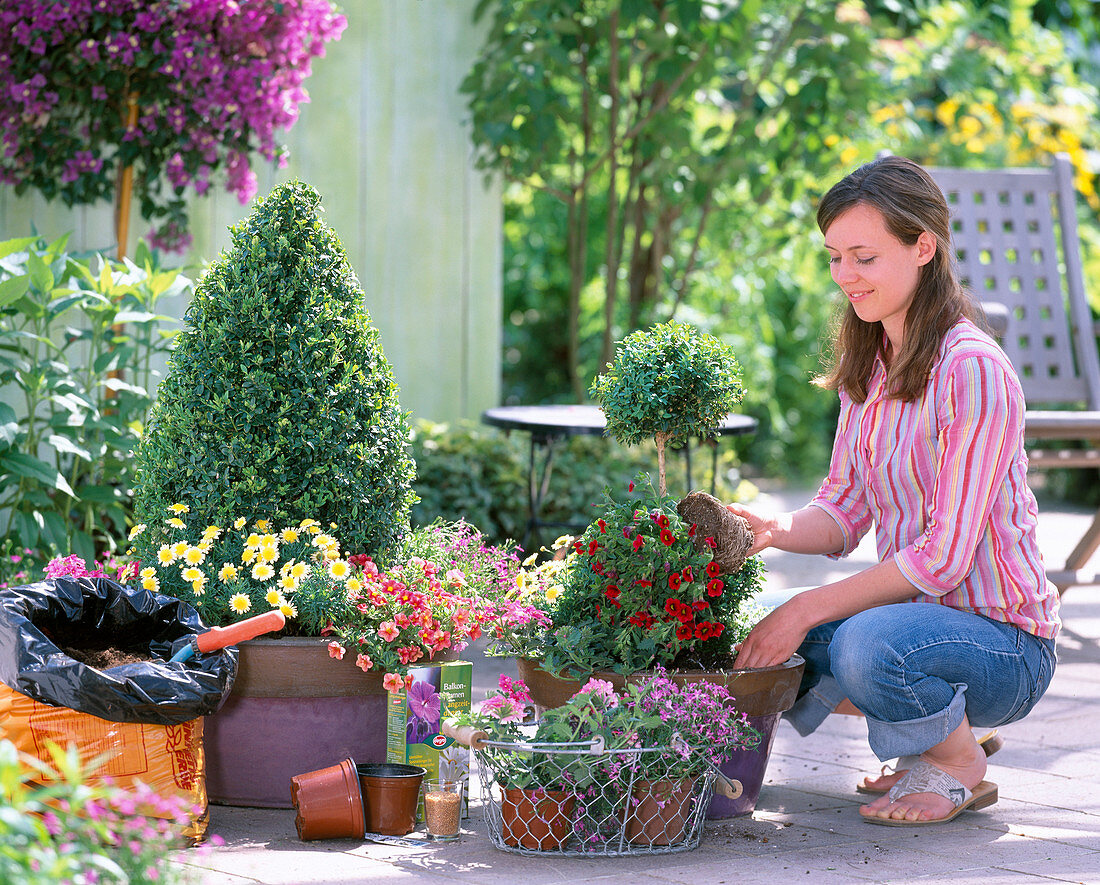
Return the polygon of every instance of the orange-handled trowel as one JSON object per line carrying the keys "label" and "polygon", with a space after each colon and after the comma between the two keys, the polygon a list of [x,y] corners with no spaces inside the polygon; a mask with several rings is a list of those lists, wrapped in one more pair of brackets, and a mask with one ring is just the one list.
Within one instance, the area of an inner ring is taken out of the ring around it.
{"label": "orange-handled trowel", "polygon": [[218,650],[264,634],[282,629],[285,624],[285,617],[281,610],[276,609],[261,615],[253,617],[226,627],[215,627],[203,633],[191,636],[187,644],[170,658],[170,662],[184,662],[197,653],[206,653]]}

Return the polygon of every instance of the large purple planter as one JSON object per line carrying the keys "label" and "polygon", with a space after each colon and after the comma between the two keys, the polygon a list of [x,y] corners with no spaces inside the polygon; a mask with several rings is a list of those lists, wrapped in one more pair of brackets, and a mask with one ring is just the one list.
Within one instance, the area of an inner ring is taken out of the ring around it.
{"label": "large purple planter", "polygon": [[350,660],[336,661],[329,656],[325,639],[291,638],[274,640],[262,639],[241,643],[238,676],[228,700],[216,714],[206,717],[204,743],[207,762],[207,786],[210,802],[223,805],[291,808],[291,777],[331,766],[350,756],[356,763],[386,762],[386,693],[382,685],[382,673],[364,673]]}
{"label": "large purple planter", "polygon": [[742,793],[738,798],[730,800],[716,791],[705,814],[708,819],[725,819],[751,814],[755,808],[763,781],[770,752],[781,713],[749,717],[749,724],[763,735],[758,745],[750,750],[735,750],[719,768],[723,773],[742,784]]}

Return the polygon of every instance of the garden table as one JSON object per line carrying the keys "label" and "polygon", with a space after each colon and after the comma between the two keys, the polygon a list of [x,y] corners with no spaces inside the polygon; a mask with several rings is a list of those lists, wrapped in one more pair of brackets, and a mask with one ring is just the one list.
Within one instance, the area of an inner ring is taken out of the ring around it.
{"label": "garden table", "polygon": [[[605,415],[600,407],[593,405],[519,405],[490,408],[481,415],[483,423],[509,431],[516,430],[530,434],[530,449],[528,475],[529,516],[522,544],[525,550],[531,537],[543,526],[556,526],[583,531],[583,526],[570,523],[543,521],[540,516],[543,503],[548,491],[556,443],[572,436],[604,434],[606,427]],[[730,413],[716,429],[719,436],[750,434],[757,428],[756,418]],[[686,486],[691,491],[691,443],[683,446]],[[709,442],[712,446],[712,494],[715,489],[718,455],[717,442]]]}

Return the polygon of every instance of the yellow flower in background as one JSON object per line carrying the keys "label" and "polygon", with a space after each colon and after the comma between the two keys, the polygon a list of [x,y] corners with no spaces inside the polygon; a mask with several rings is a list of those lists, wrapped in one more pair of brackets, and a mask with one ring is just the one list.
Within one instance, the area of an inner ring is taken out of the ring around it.
{"label": "yellow flower in background", "polygon": [[254,565],[251,572],[253,579],[260,581],[265,581],[271,579],[275,574],[275,570],[270,564],[261,562]]}
{"label": "yellow flower in background", "polygon": [[132,540],[145,531],[147,527],[143,522],[142,524],[138,524],[132,527],[128,534],[128,540]]}
{"label": "yellow flower in background", "polygon": [[346,581],[346,589],[351,593],[357,593],[361,592],[363,586],[361,582],[358,578],[352,577]]}
{"label": "yellow flower in background", "polygon": [[328,569],[331,576],[338,580],[345,580],[350,574],[350,569],[347,562],[338,558],[330,562]]}
{"label": "yellow flower in background", "polygon": [[224,563],[218,573],[218,577],[221,582],[226,583],[234,579],[238,576],[238,571],[236,567],[229,563]]}
{"label": "yellow flower in background", "polygon": [[261,541],[261,536],[254,532],[249,534],[245,542],[246,546],[250,548],[259,548]]}
{"label": "yellow flower in background", "polygon": [[298,589],[299,584],[298,580],[289,575],[283,575],[278,582],[281,588],[289,592],[292,592]]}
{"label": "yellow flower in background", "polygon": [[198,565],[202,563],[206,556],[206,551],[201,547],[188,547],[184,554],[183,558],[186,563],[190,565]]}
{"label": "yellow flower in background", "polygon": [[256,548],[250,548],[245,549],[242,554],[242,561],[246,564],[251,564],[256,559],[257,553]]}
{"label": "yellow flower in background", "polygon": [[277,545],[279,541],[279,538],[277,534],[266,533],[260,537],[260,546],[263,547]]}
{"label": "yellow flower in background", "polygon": [[269,520],[265,519],[261,519],[256,521],[255,525],[257,529],[261,532],[267,532],[269,527]]}
{"label": "yellow flower in background", "polygon": [[552,549],[556,551],[570,544],[573,540],[573,536],[569,535],[561,535],[552,543]]}
{"label": "yellow flower in background", "polygon": [[156,577],[156,569],[153,567],[145,567],[140,572],[140,578],[146,578]]}
{"label": "yellow flower in background", "polygon": [[282,541],[289,544],[295,543],[299,538],[299,533],[297,530],[290,528],[286,528],[281,533]]}
{"label": "yellow flower in background", "polygon": [[204,541],[213,541],[220,537],[222,533],[222,529],[219,526],[211,525],[205,528],[201,539]]}
{"label": "yellow flower in background", "polygon": [[277,561],[279,556],[278,546],[270,545],[259,547],[259,557],[261,561],[269,563]]}
{"label": "yellow flower in background", "polygon": [[335,538],[330,535],[321,533],[316,535],[313,539],[312,543],[319,548],[325,549],[339,545]]}
{"label": "yellow flower in background", "polygon": [[266,602],[273,607],[278,607],[282,605],[285,600],[283,596],[275,589],[268,591],[265,597]]}
{"label": "yellow flower in background", "polygon": [[230,598],[229,603],[231,610],[238,614],[243,614],[249,611],[251,607],[251,599],[245,594],[241,593],[237,593]]}
{"label": "yellow flower in background", "polygon": [[177,517],[172,517],[166,521],[169,526],[179,529],[183,529],[186,527],[184,522]]}
{"label": "yellow flower in background", "polygon": [[181,577],[186,581],[192,582],[205,579],[202,570],[195,567],[189,567],[181,570]]}
{"label": "yellow flower in background", "polygon": [[236,518],[233,523],[233,527],[235,530],[239,530],[244,527],[247,521],[244,517]]}
{"label": "yellow flower in background", "polygon": [[142,579],[142,587],[146,590],[155,593],[159,591],[160,587],[160,582],[155,576],[151,577],[147,576]]}
{"label": "yellow flower in background", "polygon": [[195,596],[198,597],[204,595],[205,591],[205,585],[206,581],[204,577],[203,579],[192,582],[192,589]]}
{"label": "yellow flower in background", "polygon": [[556,601],[563,591],[563,587],[560,585],[554,585],[547,589],[546,594],[547,601],[552,603]]}
{"label": "yellow flower in background", "polygon": [[537,551],[526,558],[521,564],[525,568],[532,566],[536,561],[539,555]]}
{"label": "yellow flower in background", "polygon": [[529,581],[528,575],[524,572],[518,572],[516,578],[517,589],[522,592],[527,589]]}
{"label": "yellow flower in background", "polygon": [[307,572],[308,568],[305,563],[299,563],[295,562],[290,569],[289,574],[296,579],[300,579],[304,578]]}
{"label": "yellow flower in background", "polygon": [[178,515],[182,513],[188,513],[190,509],[188,505],[183,504],[179,503],[174,503],[168,507],[168,511],[169,510]]}
{"label": "yellow flower in background", "polygon": [[157,557],[161,565],[170,565],[176,558],[172,548],[166,544],[158,550]]}
{"label": "yellow flower in background", "polygon": [[284,600],[279,606],[279,609],[286,618],[296,618],[298,613],[296,608],[288,602]]}

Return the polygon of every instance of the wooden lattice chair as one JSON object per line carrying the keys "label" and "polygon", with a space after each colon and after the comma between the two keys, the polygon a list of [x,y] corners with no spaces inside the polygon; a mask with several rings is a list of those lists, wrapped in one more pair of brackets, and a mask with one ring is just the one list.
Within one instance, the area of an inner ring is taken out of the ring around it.
{"label": "wooden lattice chair", "polygon": [[[936,168],[929,170],[947,196],[952,215],[952,233],[962,280],[984,307],[999,340],[1020,376],[1026,399],[1025,429],[1030,466],[1034,469],[1058,467],[1100,469],[1100,370],[1095,329],[1084,285],[1076,220],[1072,165],[1067,155],[1058,154],[1050,168],[1020,168],[987,170]],[[1082,571],[1100,545],[1100,509],[1062,568],[1047,570],[1051,581],[1063,592],[1068,586],[1100,584],[1100,576]]]}

